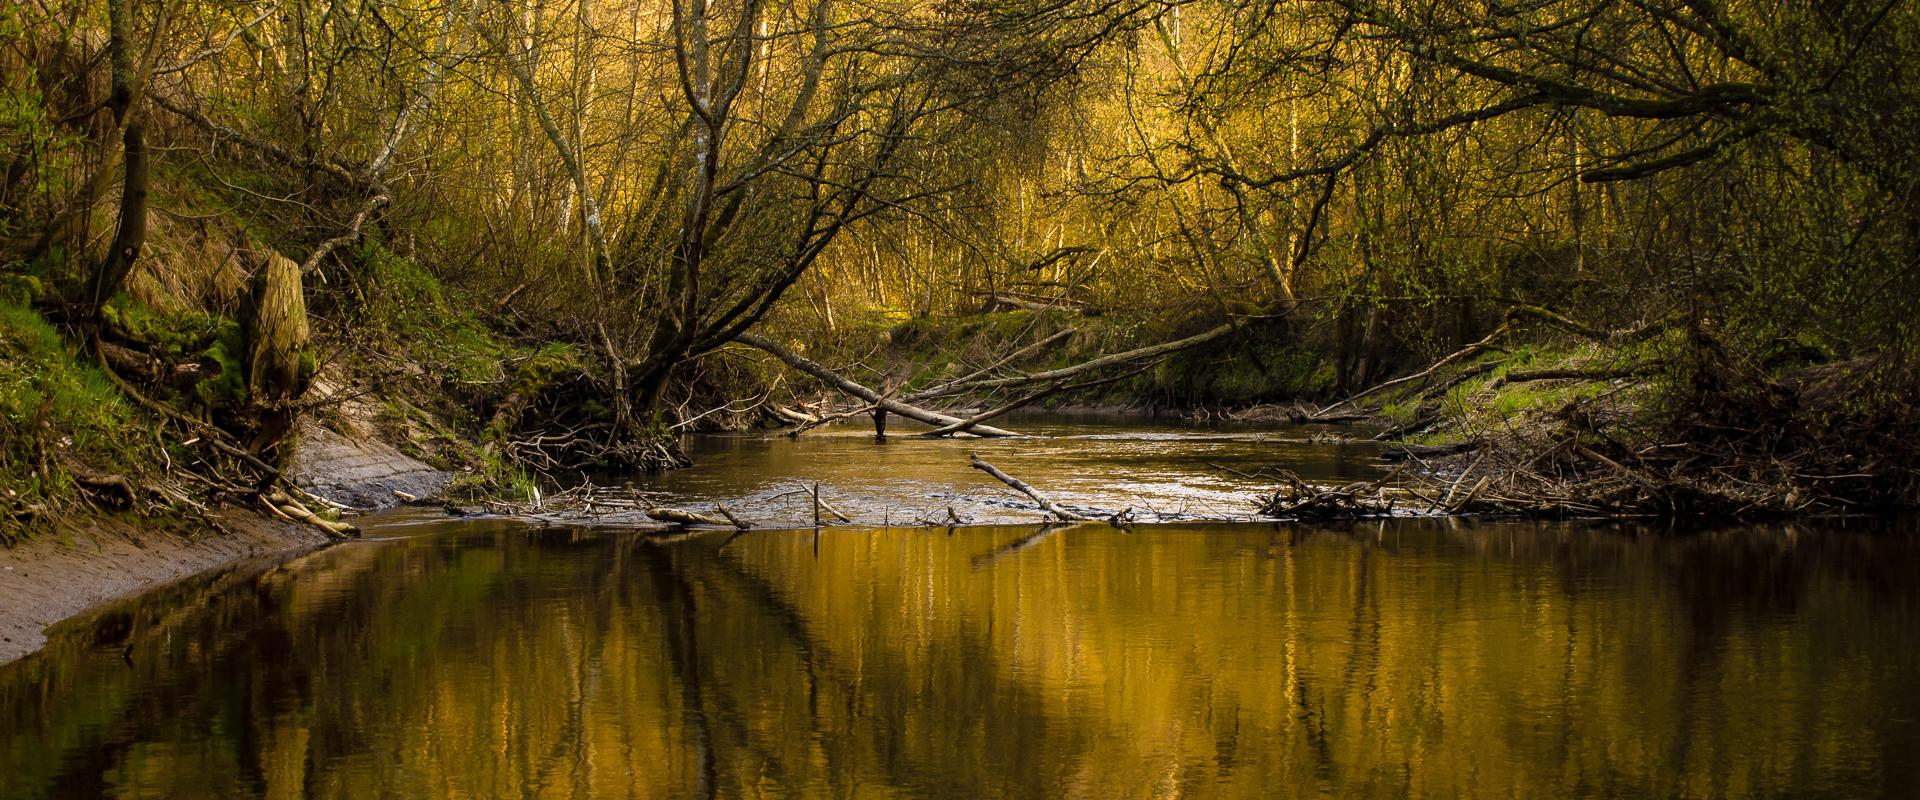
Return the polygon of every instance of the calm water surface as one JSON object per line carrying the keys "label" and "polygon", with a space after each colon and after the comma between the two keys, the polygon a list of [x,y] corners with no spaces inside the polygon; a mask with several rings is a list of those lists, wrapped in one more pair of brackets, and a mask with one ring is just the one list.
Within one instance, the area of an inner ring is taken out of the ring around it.
{"label": "calm water surface", "polygon": [[[1920,786],[1920,535],[1909,525],[1820,523],[1679,534],[1615,526],[1410,520],[1329,526],[1185,523],[1137,528],[984,526],[926,530],[859,526],[660,537],[624,529],[488,520],[410,525],[393,535],[180,584],[69,626],[46,652],[0,670],[0,797],[1037,797],[1912,797]],[[714,497],[791,479],[799,468],[719,480]],[[849,496],[885,495],[840,473]],[[1159,460],[1141,470],[1191,474]]]}

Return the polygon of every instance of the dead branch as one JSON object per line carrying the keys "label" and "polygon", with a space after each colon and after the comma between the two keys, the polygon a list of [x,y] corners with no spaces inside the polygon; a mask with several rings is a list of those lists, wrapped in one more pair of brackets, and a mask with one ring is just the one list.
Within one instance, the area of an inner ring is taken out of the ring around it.
{"label": "dead branch", "polygon": [[[965,391],[980,391],[1046,383],[1071,378],[1108,367],[1154,360],[1216,340],[1234,332],[1235,326],[1229,322],[1198,334],[1181,339],[1099,357],[1071,366],[1018,376],[984,379],[950,384],[939,394],[949,395]],[[928,399],[930,392],[922,392],[911,396],[915,399]]]}
{"label": "dead branch", "polygon": [[300,265],[300,275],[309,275],[315,272],[324,258],[339,248],[354,243],[361,234],[361,230],[368,217],[381,206],[390,202],[390,195],[385,190],[378,190],[375,194],[367,199],[352,217],[342,233],[321,243]]}
{"label": "dead branch", "polygon": [[989,374],[1009,364],[1016,363],[1077,332],[1077,328],[1066,328],[1031,344],[1023,347],[1013,353],[963,377],[908,395],[905,399],[912,402],[944,396],[949,393],[956,387],[965,385],[974,380]]}
{"label": "dead branch", "polygon": [[1056,518],[1068,521],[1085,521],[1095,519],[1060,507],[1029,485],[1007,474],[975,455],[970,454],[970,466],[985,472],[1008,486],[1024,494],[1035,501],[1043,511]]}
{"label": "dead branch", "polygon": [[[836,389],[894,414],[938,427],[964,422],[959,418],[932,411],[898,400],[888,398],[875,391],[756,334],[742,333],[734,341],[766,351],[795,369],[805,373]],[[1020,436],[1014,432],[977,424],[969,432],[977,436],[996,437]]]}
{"label": "dead branch", "polygon": [[719,505],[714,506],[715,511],[723,516],[739,530],[747,530],[751,528],[750,524],[742,520],[729,510],[723,506]]}
{"label": "dead branch", "polygon": [[1443,368],[1491,347],[1493,343],[1511,331],[1516,325],[1515,320],[1509,319],[1484,338],[1465,347],[1435,362],[1425,370],[1381,383],[1327,407],[1328,411],[1357,402],[1361,399],[1394,387],[1429,378]]}
{"label": "dead branch", "polygon": [[1510,371],[1495,383],[1495,387],[1506,384],[1553,380],[1603,381],[1646,376],[1655,370],[1650,364],[1630,367],[1603,369],[1548,369],[1525,371]]}
{"label": "dead branch", "polygon": [[840,511],[829,503],[822,497],[819,484],[815,483],[808,487],[804,487],[810,496],[812,504],[812,510],[815,528],[821,525],[821,511],[826,512],[843,523],[852,523],[853,519]]}
{"label": "dead branch", "polygon": [[961,421],[921,434],[927,437],[937,437],[966,432],[980,423],[1012,412],[1044,398],[1062,392],[1073,391],[1116,382],[1139,374],[1148,368],[1144,366],[1116,376],[1073,384],[1058,382],[1049,387],[1023,396],[1000,406],[987,410]]}

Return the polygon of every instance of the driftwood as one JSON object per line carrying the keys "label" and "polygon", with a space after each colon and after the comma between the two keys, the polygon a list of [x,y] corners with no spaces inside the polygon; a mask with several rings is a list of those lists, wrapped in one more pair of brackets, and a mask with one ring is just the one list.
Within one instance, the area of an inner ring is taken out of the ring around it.
{"label": "driftwood", "polygon": [[[884,396],[877,392],[756,334],[742,333],[734,340],[765,351],[792,367],[813,377],[847,394],[858,398],[880,409],[936,427],[962,423],[962,419],[926,409]],[[987,437],[1004,437],[1021,435],[1014,432],[983,425],[974,425],[969,432],[975,435]]]}
{"label": "driftwood", "polygon": [[653,520],[681,525],[701,525],[737,527],[739,523],[730,515],[726,518],[718,517],[685,510],[667,507],[653,507],[646,510],[645,515]]}
{"label": "driftwood", "polygon": [[261,499],[268,508],[284,517],[319,528],[337,538],[347,538],[360,535],[359,529],[351,524],[329,520],[310,510],[302,503],[283,492],[277,491],[264,495]]}
{"label": "driftwood", "polygon": [[1040,508],[1051,516],[1065,521],[1084,521],[1096,519],[1066,509],[1059,506],[1024,482],[1007,474],[975,455],[970,455],[970,465],[974,468],[983,471],[1010,487],[1034,500]]}

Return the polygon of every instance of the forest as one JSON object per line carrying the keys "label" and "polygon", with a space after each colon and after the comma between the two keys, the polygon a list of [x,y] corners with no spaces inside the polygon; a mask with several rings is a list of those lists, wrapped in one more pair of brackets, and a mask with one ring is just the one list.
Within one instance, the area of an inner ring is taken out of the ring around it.
{"label": "forest", "polygon": [[[340,526],[283,474],[306,426],[352,413],[406,451],[461,475],[454,492],[517,498],[586,470],[659,471],[689,464],[678,438],[693,431],[816,426],[836,419],[905,417],[945,436],[999,436],[1015,408],[1059,403],[1146,408],[1207,420],[1361,423],[1412,459],[1397,475],[1454,513],[1772,515],[1908,508],[1920,500],[1920,136],[1920,5],[1892,0],[871,0],[268,0],[14,0],[0,10],[0,537],[11,543],[87,510],[198,520],[229,504]],[[1274,515],[1348,515],[1380,510],[1363,490],[1308,486],[1278,476]]]}

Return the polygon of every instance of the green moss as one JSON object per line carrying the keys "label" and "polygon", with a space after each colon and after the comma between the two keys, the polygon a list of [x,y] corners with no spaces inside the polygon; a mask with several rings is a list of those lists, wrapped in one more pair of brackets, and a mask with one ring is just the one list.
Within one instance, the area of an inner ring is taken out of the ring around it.
{"label": "green moss", "polygon": [[197,382],[193,389],[196,399],[209,408],[235,408],[244,401],[247,393],[244,346],[237,329],[210,342],[199,354],[218,365],[218,372]]}
{"label": "green moss", "polygon": [[40,296],[44,287],[40,279],[32,275],[21,273],[0,273],[0,303],[20,305],[29,305]]}
{"label": "green moss", "polygon": [[246,400],[245,351],[242,328],[237,321],[220,316],[196,311],[164,312],[147,307],[120,293],[103,308],[103,317],[108,325],[152,355],[171,365],[193,362],[214,364],[215,368],[191,389],[192,398],[209,409],[235,408]]}

